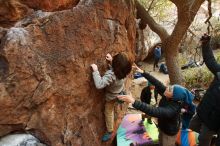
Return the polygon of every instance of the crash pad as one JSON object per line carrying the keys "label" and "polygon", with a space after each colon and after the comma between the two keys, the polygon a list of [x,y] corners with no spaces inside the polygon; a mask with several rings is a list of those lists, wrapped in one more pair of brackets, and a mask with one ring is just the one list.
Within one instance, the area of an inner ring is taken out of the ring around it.
{"label": "crash pad", "polygon": [[151,124],[148,123],[146,118],[142,125],[141,120],[141,114],[127,114],[123,119],[117,131],[117,146],[130,146],[131,144],[136,145],[150,145],[156,143],[158,143],[158,130],[154,122]]}
{"label": "crash pad", "polygon": [[[158,136],[159,134],[158,129],[154,122],[151,124],[147,122],[147,119],[144,120],[144,122],[141,122],[142,118],[141,119],[141,114],[127,114],[123,119],[117,131],[117,146],[139,146],[143,145],[146,146],[158,145]],[[186,146],[195,146],[195,144],[198,144],[198,136],[199,134],[189,129],[180,129],[177,135],[176,143],[177,145]]]}

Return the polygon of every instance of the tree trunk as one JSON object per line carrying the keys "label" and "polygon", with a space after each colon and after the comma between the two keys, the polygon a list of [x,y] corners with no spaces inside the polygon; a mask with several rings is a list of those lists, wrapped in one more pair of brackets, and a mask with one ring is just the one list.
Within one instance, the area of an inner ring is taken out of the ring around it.
{"label": "tree trunk", "polygon": [[163,49],[165,53],[165,57],[168,69],[171,84],[178,83],[176,84],[181,84],[183,80],[182,77],[178,63],[178,47],[183,37],[187,31],[187,30],[193,21],[195,16],[204,0],[195,0],[197,1],[190,0],[186,1],[188,2],[177,0],[170,0],[177,6],[178,14],[178,21],[171,35],[169,35],[165,28],[154,21],[154,20],[140,3],[136,0],[137,16],[137,18],[141,18],[141,24],[144,26],[148,24],[152,31],[153,31],[158,34],[161,40],[163,45],[162,49]]}
{"label": "tree trunk", "polygon": [[165,43],[164,43],[162,47],[163,47],[165,54],[165,58],[168,69],[168,71],[170,79],[170,83],[173,84],[182,84],[183,79],[181,73],[181,71],[179,67],[178,58],[178,48],[175,48],[175,45],[171,45],[176,43],[168,40],[164,42],[167,42]]}

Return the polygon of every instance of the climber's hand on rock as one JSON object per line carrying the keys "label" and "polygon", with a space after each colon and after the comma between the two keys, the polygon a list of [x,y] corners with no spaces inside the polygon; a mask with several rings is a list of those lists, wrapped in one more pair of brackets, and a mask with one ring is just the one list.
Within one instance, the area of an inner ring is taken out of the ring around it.
{"label": "climber's hand on rock", "polygon": [[95,64],[91,64],[91,67],[93,71],[97,71],[98,69],[97,65]]}
{"label": "climber's hand on rock", "polygon": [[106,56],[106,60],[110,62],[111,63],[113,59],[111,55],[108,53]]}
{"label": "climber's hand on rock", "polygon": [[132,103],[132,105],[135,101],[135,99],[131,96],[133,95],[119,95],[116,97],[120,100],[124,101],[128,103]]}

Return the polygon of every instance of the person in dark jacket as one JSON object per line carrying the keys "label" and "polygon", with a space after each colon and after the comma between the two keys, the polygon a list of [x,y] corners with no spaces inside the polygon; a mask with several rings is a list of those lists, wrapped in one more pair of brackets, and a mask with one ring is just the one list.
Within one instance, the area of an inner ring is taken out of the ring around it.
{"label": "person in dark jacket", "polygon": [[158,94],[156,90],[154,85],[148,81],[148,82],[147,86],[142,89],[141,96],[140,98],[142,102],[144,102],[148,104],[150,104],[152,96],[152,89],[154,93],[153,92],[155,100],[155,101],[157,105],[158,99]]}
{"label": "person in dark jacket", "polygon": [[189,90],[184,87],[180,85],[175,84],[175,85],[171,86],[173,87],[173,100],[180,101],[181,103],[181,109],[182,129],[188,129],[189,127],[190,121],[193,116],[195,113],[196,107],[194,103],[193,102],[193,101],[195,97]]}
{"label": "person in dark jacket", "polygon": [[[152,89],[154,93],[155,102],[156,102],[154,106],[156,106],[157,102],[158,94],[155,88],[155,86],[153,86],[148,80],[148,82],[147,86],[142,89],[141,95],[140,97],[141,101],[147,104],[151,104],[152,94]],[[151,124],[152,124],[151,117],[146,115],[147,114],[142,114],[142,121],[140,122],[144,122],[145,118],[147,118],[148,123]]]}
{"label": "person in dark jacket", "polygon": [[159,67],[158,64],[161,57],[161,50],[160,46],[157,46],[154,50],[154,64],[153,69],[155,72],[155,67],[159,68],[157,67]]}
{"label": "person in dark jacket", "polygon": [[136,100],[130,95],[122,95],[118,96],[119,99],[129,103],[132,103],[133,107],[149,115],[150,116],[158,118],[159,136],[159,140],[160,146],[174,146],[175,144],[176,136],[179,130],[180,126],[180,115],[181,105],[178,101],[172,100],[172,94],[166,86],[165,86],[158,80],[149,74],[142,71],[138,71],[141,72],[143,77],[144,77],[150,82],[154,85],[157,90],[157,91],[162,97],[162,98],[159,103],[159,107],[154,107],[148,104]]}
{"label": "person in dark jacket", "polygon": [[164,62],[160,64],[159,71],[160,72],[164,74],[168,74],[168,70],[166,64]]}
{"label": "person in dark jacket", "polygon": [[[193,116],[195,113],[196,107],[193,101],[195,97],[188,89],[180,85],[176,84],[175,84],[167,87],[166,88],[165,93],[164,91],[165,96],[173,100],[178,101],[181,103],[181,115],[182,129],[188,129],[189,127],[190,121]],[[149,100],[146,95],[145,97],[147,97],[144,99],[148,99],[148,101],[146,102],[144,100],[142,101],[143,95],[142,93],[146,91],[144,90],[142,90],[141,97],[141,101],[147,103],[148,104],[149,104]],[[137,71],[140,72],[144,72],[141,69],[136,66]],[[150,94],[145,94],[148,95]]]}
{"label": "person in dark jacket", "polygon": [[204,61],[209,70],[214,74],[214,78],[212,82],[208,88],[197,108],[197,113],[193,118],[190,123],[190,128],[195,131],[200,133],[199,138],[199,146],[209,146],[211,142],[212,137],[214,134],[218,134],[218,138],[216,142],[216,146],[220,146],[220,64],[217,63],[215,58],[214,57],[212,50],[210,46],[210,41],[211,37],[206,34],[204,35],[203,35],[201,39],[200,38],[202,45],[202,53]]}

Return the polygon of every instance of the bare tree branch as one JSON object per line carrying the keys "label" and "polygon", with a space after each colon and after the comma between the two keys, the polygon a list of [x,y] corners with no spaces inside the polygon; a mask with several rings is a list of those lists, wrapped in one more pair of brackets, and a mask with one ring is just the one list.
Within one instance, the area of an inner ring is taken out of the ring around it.
{"label": "bare tree branch", "polygon": [[153,31],[157,34],[158,34],[162,41],[166,39],[168,36],[169,38],[169,35],[165,28],[160,25],[161,24],[156,23],[154,19],[153,19],[142,5],[136,0],[135,1],[135,2],[137,10],[137,18],[140,18],[141,20],[142,25],[148,25],[151,29]]}
{"label": "bare tree branch", "polygon": [[211,23],[210,20],[212,16],[211,2],[211,0],[207,0],[208,2],[208,12],[209,16],[206,20],[205,23],[207,24],[208,22],[208,26],[207,29],[209,35],[210,33],[210,28],[213,28]]}
{"label": "bare tree branch", "polygon": [[198,9],[199,9],[201,5],[205,0],[193,0],[192,4],[191,4],[189,9],[191,14],[189,15],[196,15],[198,11]]}
{"label": "bare tree branch", "polygon": [[175,1],[177,7],[178,13],[178,20],[173,32],[171,35],[171,38],[175,40],[172,41],[174,41],[178,44],[179,44],[182,38],[187,31],[187,30],[194,19],[196,14],[197,14],[198,10],[203,2],[205,1],[203,0],[191,0],[191,3],[190,0],[187,0],[188,4],[189,5],[184,5],[184,7],[178,6],[185,0],[173,0],[171,1]]}
{"label": "bare tree branch", "polygon": [[151,9],[153,5],[154,1],[155,0],[152,0],[147,10],[148,13]]}
{"label": "bare tree branch", "polygon": [[194,37],[198,36],[190,29],[188,29],[188,32],[192,34],[192,36],[196,36]]}
{"label": "bare tree branch", "polygon": [[204,1],[205,0],[169,0],[172,2],[176,5],[178,14],[178,18],[173,31],[171,35],[169,35],[167,31],[164,27],[157,23],[155,21],[149,14],[145,9],[144,7],[140,5],[137,0],[135,0],[135,2],[137,10],[137,17],[141,19],[141,23],[149,26],[151,30],[158,34],[161,39],[163,45],[162,48],[164,49],[167,66],[169,71],[170,81],[173,85],[173,83],[177,83],[181,84],[182,80],[181,72],[179,67],[178,60],[178,55],[179,45],[181,41],[186,33],[189,27],[193,21],[201,5]]}
{"label": "bare tree branch", "polygon": [[207,0],[208,2],[208,12],[209,16],[206,20],[205,22],[206,24],[209,20],[210,22],[210,20],[212,16],[211,2],[211,0]]}

